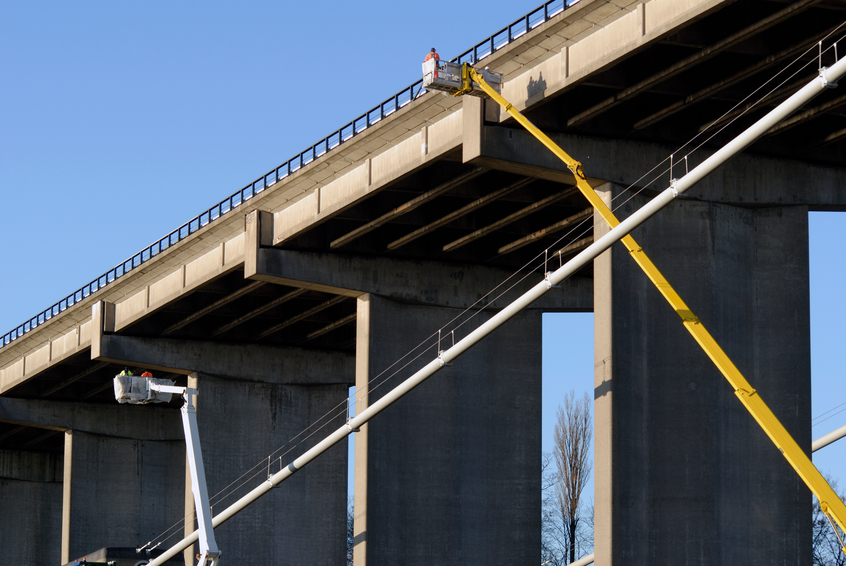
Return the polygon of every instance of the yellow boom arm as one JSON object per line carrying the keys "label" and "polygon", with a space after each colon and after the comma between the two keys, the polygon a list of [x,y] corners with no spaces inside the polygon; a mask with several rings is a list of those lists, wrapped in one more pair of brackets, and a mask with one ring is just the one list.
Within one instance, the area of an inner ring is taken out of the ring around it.
{"label": "yellow boom arm", "polygon": [[[817,498],[823,513],[838,524],[841,530],[846,531],[846,506],[758,394],[658,269],[630,234],[621,240],[632,257],[680,317],[685,327],[728,381],[739,399]],[[611,228],[616,227],[620,222],[586,180],[580,163],[570,156],[534,125],[485,82],[481,75],[465,63],[461,69],[464,88],[456,94],[466,92],[471,80],[477,83],[487,95],[499,104],[519,123],[565,163],[575,176],[577,187]]]}

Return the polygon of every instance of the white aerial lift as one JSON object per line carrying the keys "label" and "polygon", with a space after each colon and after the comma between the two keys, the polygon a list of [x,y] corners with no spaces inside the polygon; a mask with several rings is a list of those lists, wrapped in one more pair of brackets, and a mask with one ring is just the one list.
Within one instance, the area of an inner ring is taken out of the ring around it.
{"label": "white aerial lift", "polygon": [[199,532],[200,552],[198,566],[217,566],[220,562],[220,551],[215,540],[203,463],[195,408],[191,398],[199,393],[197,389],[175,386],[173,381],[165,379],[158,379],[148,376],[117,375],[114,379],[115,398],[121,403],[144,404],[170,401],[172,394],[182,395],[184,402],[181,411],[194,499]]}

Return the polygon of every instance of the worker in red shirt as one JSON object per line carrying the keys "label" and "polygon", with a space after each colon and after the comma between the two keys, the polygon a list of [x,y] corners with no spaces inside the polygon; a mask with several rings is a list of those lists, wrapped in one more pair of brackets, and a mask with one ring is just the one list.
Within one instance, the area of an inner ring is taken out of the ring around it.
{"label": "worker in red shirt", "polygon": [[[428,61],[431,59],[439,60],[439,56],[434,47],[430,51],[425,57],[424,62]],[[436,63],[433,78],[438,78],[437,64]]]}

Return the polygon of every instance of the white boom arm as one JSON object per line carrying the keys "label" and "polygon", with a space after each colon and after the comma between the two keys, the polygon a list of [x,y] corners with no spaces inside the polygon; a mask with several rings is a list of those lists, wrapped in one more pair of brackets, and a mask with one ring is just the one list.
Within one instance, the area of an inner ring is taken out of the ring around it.
{"label": "white boom arm", "polygon": [[195,408],[192,403],[192,395],[197,395],[199,390],[191,388],[157,384],[151,382],[149,386],[150,390],[182,395],[184,402],[181,411],[194,499],[199,532],[200,555],[197,566],[215,566],[219,564],[220,554],[214,535],[213,526],[200,443],[196,413]]}

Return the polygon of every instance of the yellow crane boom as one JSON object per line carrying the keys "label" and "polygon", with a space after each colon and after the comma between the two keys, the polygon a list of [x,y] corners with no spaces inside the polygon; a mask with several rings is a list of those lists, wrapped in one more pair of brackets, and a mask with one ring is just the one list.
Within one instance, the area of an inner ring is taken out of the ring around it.
{"label": "yellow crane boom", "polygon": [[[842,531],[846,531],[846,506],[770,409],[711,335],[637,243],[630,234],[620,240],[636,262],[679,316],[684,326],[727,380],[740,401],[758,423],[819,501],[821,509],[828,518],[835,521]],[[579,190],[612,229],[621,223],[586,180],[581,164],[569,155],[518,111],[494,89],[489,86],[481,74],[465,62],[461,70],[462,87],[455,95],[463,94],[473,89],[473,81],[492,99],[563,162],[574,175]]]}

